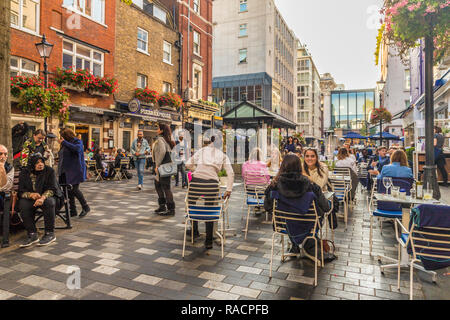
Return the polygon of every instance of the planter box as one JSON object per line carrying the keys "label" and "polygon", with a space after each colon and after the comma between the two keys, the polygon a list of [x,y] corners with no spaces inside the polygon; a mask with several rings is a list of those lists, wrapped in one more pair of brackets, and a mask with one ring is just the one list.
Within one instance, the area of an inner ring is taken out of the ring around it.
{"label": "planter box", "polygon": [[96,91],[90,91],[89,93],[92,95],[102,96],[104,97],[108,97],[111,95],[109,94]]}
{"label": "planter box", "polygon": [[11,102],[15,102],[18,103],[19,102],[19,98],[17,97],[13,97],[15,96],[10,95],[10,100]]}
{"label": "planter box", "polygon": [[63,84],[62,86],[63,88],[79,92],[84,92],[85,90],[84,88],[80,87],[67,84]]}

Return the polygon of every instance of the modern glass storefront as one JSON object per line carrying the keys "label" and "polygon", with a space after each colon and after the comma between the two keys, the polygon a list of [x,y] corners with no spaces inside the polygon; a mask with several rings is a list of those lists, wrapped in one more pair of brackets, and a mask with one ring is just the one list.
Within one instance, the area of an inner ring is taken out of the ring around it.
{"label": "modern glass storefront", "polygon": [[353,130],[361,130],[368,121],[369,123],[369,114],[374,107],[375,99],[375,90],[347,90],[343,91],[331,91],[331,126],[334,128],[339,128]]}

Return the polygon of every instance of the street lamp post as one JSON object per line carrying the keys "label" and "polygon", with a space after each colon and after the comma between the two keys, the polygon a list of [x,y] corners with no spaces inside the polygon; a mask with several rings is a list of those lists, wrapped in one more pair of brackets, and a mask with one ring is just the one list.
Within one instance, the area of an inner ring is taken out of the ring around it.
{"label": "street lamp post", "polygon": [[[48,69],[47,60],[50,56],[53,48],[53,44],[48,43],[46,40],[45,34],[44,34],[41,42],[35,44],[36,47],[39,53],[40,57],[44,59],[44,68],[43,72],[44,76],[44,86],[47,90],[48,86],[48,77],[49,73]],[[44,129],[47,134],[47,118],[44,118]]]}
{"label": "street lamp post", "polygon": [[438,199],[441,197],[438,183],[437,182],[434,149],[434,106],[433,83],[433,53],[434,49],[433,38],[431,35],[425,36],[425,116],[425,146],[426,156],[424,170],[424,176],[423,180],[425,188],[433,190],[433,198]]}
{"label": "street lamp post", "polygon": [[[384,89],[385,85],[385,81],[381,80],[377,82],[377,88],[379,92],[379,101],[380,101],[379,106],[380,108],[383,104],[383,97],[382,93]],[[380,117],[380,148],[382,145],[382,120]]]}

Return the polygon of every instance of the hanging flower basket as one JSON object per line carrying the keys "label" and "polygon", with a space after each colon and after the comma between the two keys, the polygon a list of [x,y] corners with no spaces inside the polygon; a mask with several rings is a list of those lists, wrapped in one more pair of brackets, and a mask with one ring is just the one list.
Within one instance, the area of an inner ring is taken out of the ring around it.
{"label": "hanging flower basket", "polygon": [[370,123],[374,125],[374,124],[378,124],[380,121],[384,121],[386,123],[390,123],[392,120],[392,116],[390,112],[386,109],[383,107],[379,107],[381,108],[376,108],[372,110],[370,118]]}
{"label": "hanging flower basket", "polygon": [[169,92],[159,96],[158,102],[160,106],[160,107],[164,107],[168,106],[173,108],[177,110],[178,113],[183,105],[183,103],[181,98],[179,95]]}
{"label": "hanging flower basket", "polygon": [[[401,57],[407,57],[409,49],[417,46],[417,40],[430,36],[433,36],[435,51],[434,61],[436,62],[449,53],[450,43],[449,31],[450,29],[450,0],[386,0],[380,12],[384,14],[383,27],[383,41],[389,46],[395,46]],[[376,56],[380,52],[375,52]]]}
{"label": "hanging flower basket", "polygon": [[153,105],[157,104],[158,102],[159,97],[157,92],[146,87],[147,88],[141,89],[143,88],[135,88],[135,97],[139,100],[143,102],[148,104]]}

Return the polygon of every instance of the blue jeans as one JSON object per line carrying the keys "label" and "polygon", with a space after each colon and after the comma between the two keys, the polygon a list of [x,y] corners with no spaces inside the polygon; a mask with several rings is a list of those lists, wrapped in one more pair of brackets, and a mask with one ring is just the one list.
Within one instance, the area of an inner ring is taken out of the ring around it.
{"label": "blue jeans", "polygon": [[136,169],[137,167],[138,183],[139,185],[143,185],[143,179],[145,166],[146,160],[145,158],[139,158],[135,161]]}

